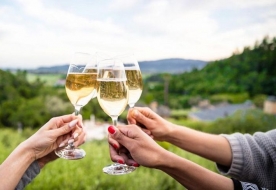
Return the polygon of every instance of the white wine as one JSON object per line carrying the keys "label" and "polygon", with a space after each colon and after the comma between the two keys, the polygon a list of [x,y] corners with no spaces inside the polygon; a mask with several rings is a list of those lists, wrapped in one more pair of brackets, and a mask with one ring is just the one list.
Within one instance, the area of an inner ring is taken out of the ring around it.
{"label": "white wine", "polygon": [[97,93],[97,88],[98,84],[97,79],[97,73],[71,73],[67,75],[66,82],[65,86],[67,95],[71,103],[75,106],[82,107],[86,105],[90,100],[91,99],[95,97]]}
{"label": "white wine", "polygon": [[128,103],[130,107],[133,107],[134,105],[139,99],[142,93],[143,86],[142,75],[140,70],[125,70],[127,79],[127,83],[129,90],[129,99]]}
{"label": "white wine", "polygon": [[104,112],[111,117],[117,117],[124,111],[126,106],[127,106],[128,100],[128,88],[126,84],[126,81],[121,81],[115,80],[117,81],[111,80],[100,80],[98,84],[98,90],[97,95],[98,101]]}

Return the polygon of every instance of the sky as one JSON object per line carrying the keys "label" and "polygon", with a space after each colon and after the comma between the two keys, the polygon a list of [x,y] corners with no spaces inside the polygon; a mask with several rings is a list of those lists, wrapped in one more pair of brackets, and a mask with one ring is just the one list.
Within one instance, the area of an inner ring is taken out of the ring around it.
{"label": "sky", "polygon": [[103,52],[113,55],[130,52],[134,53],[138,61],[146,61],[173,58],[193,59],[207,61],[213,61],[229,57],[237,50],[241,50],[246,46],[253,46],[256,41],[261,41],[265,36],[276,37],[276,0],[155,0],[0,0],[0,68],[37,68],[43,66],[54,66],[69,63],[75,51],[88,53]]}

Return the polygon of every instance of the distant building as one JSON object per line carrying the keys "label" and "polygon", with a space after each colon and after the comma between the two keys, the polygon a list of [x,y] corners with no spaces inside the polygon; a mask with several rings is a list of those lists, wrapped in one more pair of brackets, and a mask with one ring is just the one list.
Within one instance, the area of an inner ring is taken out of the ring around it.
{"label": "distant building", "polygon": [[56,81],[55,86],[65,86],[65,84],[66,80],[64,79],[58,79],[60,80]]}
{"label": "distant building", "polygon": [[276,97],[274,96],[269,96],[264,103],[264,112],[270,114],[272,114],[276,115]]}
{"label": "distant building", "polygon": [[195,120],[208,121],[213,121],[219,118],[224,118],[231,115],[238,110],[254,108],[254,105],[250,102],[249,101],[242,104],[223,104],[219,106],[215,107],[212,107],[195,112],[192,112],[188,114],[188,117]]}
{"label": "distant building", "polygon": [[157,105],[159,104],[155,101],[153,102],[149,105],[149,107],[150,109],[155,112],[162,117],[169,117],[171,113],[170,109],[169,108],[169,107],[162,105]]}

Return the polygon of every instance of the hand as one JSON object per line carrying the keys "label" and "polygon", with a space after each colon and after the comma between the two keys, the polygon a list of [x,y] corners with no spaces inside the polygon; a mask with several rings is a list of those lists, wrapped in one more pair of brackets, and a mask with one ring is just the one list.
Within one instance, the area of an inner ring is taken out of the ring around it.
{"label": "hand", "polygon": [[53,118],[42,127],[33,135],[30,138],[23,142],[25,146],[33,152],[35,160],[43,157],[53,151],[58,147],[63,144],[68,144],[63,142],[68,142],[69,139],[74,139],[74,141],[78,141],[79,144],[83,144],[85,135],[81,134],[84,133],[82,126],[84,126],[83,125],[80,117],[77,117],[73,115],[64,115],[66,116],[62,116]]}
{"label": "hand", "polygon": [[135,124],[141,127],[142,127],[143,131],[150,135],[151,136],[156,140],[161,141],[166,141],[166,137],[170,132],[170,131],[174,125],[171,123],[167,121],[157,114],[150,109],[148,108],[136,107],[131,109],[130,109],[127,116],[127,119],[130,124]]}
{"label": "hand", "polygon": [[[118,128],[111,126],[108,129],[110,137],[119,143],[126,148],[129,152],[132,158],[139,164],[148,167],[158,167],[161,163],[162,158],[161,160],[162,155],[166,154],[167,151],[160,146],[148,135],[143,132],[140,127],[139,127],[135,125],[128,125],[124,126],[119,124]],[[116,154],[111,154],[111,157],[112,161],[117,162],[119,158],[120,159],[124,159],[125,162],[127,162],[124,157],[120,157],[120,155]]]}
{"label": "hand", "polygon": [[[84,143],[86,138],[86,134],[85,132],[81,132],[82,128],[78,126],[76,126],[72,131],[73,136],[77,136],[74,134],[81,134],[76,137],[75,139],[74,146],[77,147]],[[55,159],[60,158],[56,155],[55,151],[53,151],[43,157],[39,158],[37,161],[40,168],[41,169],[47,164],[52,161],[57,160]],[[64,146],[68,141],[69,140],[68,138],[63,141]],[[79,119],[83,120],[81,115],[78,115]]]}

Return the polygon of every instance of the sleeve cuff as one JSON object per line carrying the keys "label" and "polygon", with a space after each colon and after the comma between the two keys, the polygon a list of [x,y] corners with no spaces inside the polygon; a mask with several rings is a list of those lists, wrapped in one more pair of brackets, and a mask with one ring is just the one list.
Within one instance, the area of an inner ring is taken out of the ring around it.
{"label": "sleeve cuff", "polygon": [[240,143],[237,138],[233,135],[228,135],[222,134],[221,136],[225,137],[228,141],[230,145],[232,153],[232,162],[230,167],[223,166],[219,164],[217,164],[217,168],[220,173],[224,175],[228,175],[234,177],[239,177],[242,169],[244,165],[242,150]]}

